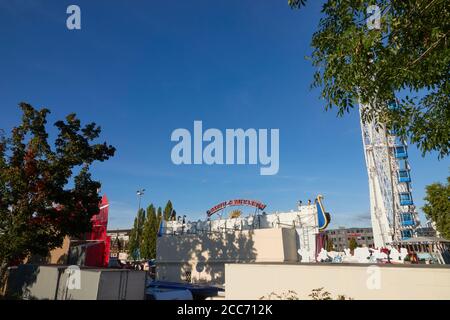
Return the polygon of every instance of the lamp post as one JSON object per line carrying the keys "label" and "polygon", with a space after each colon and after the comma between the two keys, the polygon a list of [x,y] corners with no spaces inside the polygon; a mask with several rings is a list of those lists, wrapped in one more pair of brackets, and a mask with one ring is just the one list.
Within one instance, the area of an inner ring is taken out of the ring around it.
{"label": "lamp post", "polygon": [[140,211],[141,207],[141,197],[144,195],[145,189],[141,189],[136,192],[138,197],[138,212]]}
{"label": "lamp post", "polygon": [[[140,218],[141,200],[142,196],[144,195],[145,189],[140,189],[139,191],[138,189],[136,193],[138,197],[138,208],[137,223],[136,238],[136,242],[138,243],[138,247],[139,247],[139,243],[138,242],[139,238],[138,236],[139,234],[140,222]],[[140,257],[140,254],[139,255]]]}

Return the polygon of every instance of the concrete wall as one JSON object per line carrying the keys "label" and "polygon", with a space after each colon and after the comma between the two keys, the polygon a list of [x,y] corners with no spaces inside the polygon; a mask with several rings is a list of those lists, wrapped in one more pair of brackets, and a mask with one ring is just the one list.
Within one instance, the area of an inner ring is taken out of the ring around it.
{"label": "concrete wall", "polygon": [[11,269],[7,287],[7,295],[12,296],[21,297],[25,299],[72,300],[143,300],[145,296],[145,272],[141,271],[122,270],[112,269],[90,269],[82,268],[79,272],[79,283],[75,282],[71,282],[73,286],[69,287],[69,273],[66,272],[67,266],[49,266],[21,265],[17,268]]}
{"label": "concrete wall", "polygon": [[76,289],[68,289],[66,285],[68,274],[64,274],[60,281],[60,287],[58,291],[58,299],[61,300],[144,300],[145,296],[145,272],[126,270],[104,269],[86,269],[81,271],[81,277],[80,290]]}
{"label": "concrete wall", "polygon": [[36,265],[24,264],[14,268],[10,268],[8,278],[6,294],[10,296],[21,297],[24,299],[31,299],[54,300],[56,296],[56,290],[60,276],[60,275],[64,273],[65,267],[61,266],[49,267],[41,267]]}
{"label": "concrete wall", "polygon": [[239,231],[228,233],[217,233],[206,235],[187,234],[174,236],[168,235],[158,238],[157,247],[157,279],[168,281],[207,282],[217,284],[223,284],[225,280],[225,263],[238,262],[272,262],[297,261],[296,233],[294,229],[277,228],[261,229],[251,231]]}
{"label": "concrete wall", "polygon": [[341,264],[226,264],[225,271],[226,281],[226,299],[258,299],[262,297],[266,297],[272,293],[281,294],[290,290],[295,291],[300,299],[311,299],[308,295],[315,289],[323,287],[327,291],[335,298],[340,294],[358,300],[420,299],[450,299],[450,268],[442,265],[431,266],[427,265],[402,265],[398,266],[390,265],[371,266],[366,264],[353,264],[349,265]]}
{"label": "concrete wall", "polygon": [[101,274],[97,298],[97,300],[143,300],[145,297],[145,281],[146,279],[145,272],[141,271],[122,270],[118,275],[117,271],[111,270],[104,270]]}
{"label": "concrete wall", "polygon": [[102,273],[94,270],[92,271],[88,270],[80,270],[80,289],[74,288],[73,289],[69,288],[68,283],[69,274],[64,272],[61,275],[61,276],[57,292],[57,300],[98,300],[99,286],[100,278]]}

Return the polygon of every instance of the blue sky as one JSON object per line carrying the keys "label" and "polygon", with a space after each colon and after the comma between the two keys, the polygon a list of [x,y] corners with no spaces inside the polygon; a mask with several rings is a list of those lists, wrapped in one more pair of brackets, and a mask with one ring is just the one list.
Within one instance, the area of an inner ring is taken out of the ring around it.
{"label": "blue sky", "polygon": [[[8,130],[20,120],[19,101],[26,101],[37,107],[51,108],[50,123],[74,111],[84,122],[95,121],[103,127],[102,138],[118,149],[114,158],[93,168],[94,177],[103,183],[102,191],[110,198],[110,228],[131,226],[138,204],[136,194],[137,188],[147,188],[142,204],[154,203],[162,206],[171,198],[178,213],[193,219],[204,218],[206,210],[218,202],[232,198],[258,199],[268,204],[267,211],[295,209],[297,199],[310,200],[319,193],[324,195],[326,208],[332,215],[332,226],[370,226],[368,185],[357,109],[343,118],[337,118],[335,111],[325,112],[317,90],[310,90],[313,68],[303,57],[311,53],[310,40],[320,17],[320,1],[309,1],[308,6],[298,11],[289,9],[286,1],[212,1],[202,0],[180,1],[83,1],[0,0],[0,128]],[[192,130],[194,120],[202,120],[204,128],[280,128],[280,170],[276,176],[259,176],[259,166],[176,166],[171,163],[170,153],[174,143],[170,141],[171,132],[178,127]],[[449,171],[449,159],[438,161],[435,153],[423,158],[415,147],[410,147],[413,184],[413,195],[417,205],[422,206],[425,186],[435,181],[444,181]],[[82,30],[71,31],[66,28],[66,9],[72,3],[81,7]]]}

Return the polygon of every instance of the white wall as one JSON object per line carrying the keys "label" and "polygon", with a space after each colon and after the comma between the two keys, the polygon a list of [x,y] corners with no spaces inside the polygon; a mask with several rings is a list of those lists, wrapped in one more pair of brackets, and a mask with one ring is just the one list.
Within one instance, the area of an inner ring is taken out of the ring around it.
{"label": "white wall", "polygon": [[322,287],[334,296],[343,295],[358,300],[408,299],[412,300],[419,299],[450,299],[450,268],[443,266],[424,266],[420,265],[386,266],[331,264],[225,264],[226,287],[225,291],[226,299],[258,299],[273,292],[279,294],[292,290],[296,292],[301,300],[311,299],[308,295],[315,289]]}
{"label": "white wall", "polygon": [[251,231],[239,231],[228,233],[202,234],[187,234],[175,236],[166,235],[158,238],[157,245],[157,279],[168,281],[186,281],[185,276],[186,272],[191,272],[191,282],[209,282],[217,284],[223,284],[224,280],[225,263],[240,262],[272,262],[297,261],[296,233],[294,229],[277,228],[261,229]]}

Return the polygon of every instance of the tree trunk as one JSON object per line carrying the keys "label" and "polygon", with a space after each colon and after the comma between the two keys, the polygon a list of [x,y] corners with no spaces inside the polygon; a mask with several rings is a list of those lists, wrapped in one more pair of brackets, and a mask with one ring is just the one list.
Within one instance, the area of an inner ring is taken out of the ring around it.
{"label": "tree trunk", "polygon": [[6,287],[8,268],[9,264],[8,263],[6,260],[1,260],[0,265],[0,296],[4,296],[6,293]]}

